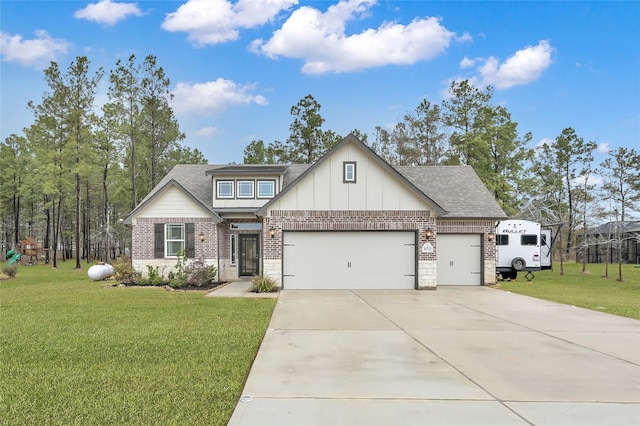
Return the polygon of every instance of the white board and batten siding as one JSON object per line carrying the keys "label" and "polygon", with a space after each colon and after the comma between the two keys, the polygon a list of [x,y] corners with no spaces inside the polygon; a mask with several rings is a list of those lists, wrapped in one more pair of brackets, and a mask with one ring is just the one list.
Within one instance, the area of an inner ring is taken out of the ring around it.
{"label": "white board and batten siding", "polygon": [[482,284],[482,252],[481,235],[475,234],[438,234],[437,239],[437,285],[448,285],[473,286]]}
{"label": "white board and batten siding", "polygon": [[[428,210],[433,210],[430,206],[388,170],[384,168],[360,147],[353,144],[345,144],[329,158],[311,171],[310,175],[299,182],[271,206],[269,210],[312,210],[351,211]],[[344,183],[343,178],[344,161],[356,162],[356,183]]]}
{"label": "white board and batten siding", "polygon": [[415,232],[394,232],[353,231],[313,232],[284,231],[283,236],[283,289],[416,289],[416,265]]}
{"label": "white board and batten siding", "polygon": [[165,189],[162,193],[158,194],[154,200],[138,212],[133,220],[134,225],[136,218],[154,218],[158,217],[167,218],[186,218],[209,217],[211,213],[189,196],[175,186],[171,185]]}

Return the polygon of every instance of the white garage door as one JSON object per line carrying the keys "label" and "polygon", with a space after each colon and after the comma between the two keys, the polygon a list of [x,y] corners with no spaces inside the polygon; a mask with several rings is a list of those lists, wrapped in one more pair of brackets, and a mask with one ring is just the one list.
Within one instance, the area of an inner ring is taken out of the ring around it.
{"label": "white garage door", "polygon": [[482,260],[481,245],[481,236],[473,234],[438,234],[437,239],[437,285],[481,285],[481,280],[482,276],[481,271]]}
{"label": "white garage door", "polygon": [[414,289],[416,280],[415,255],[415,232],[298,232],[286,231],[283,236],[283,289]]}

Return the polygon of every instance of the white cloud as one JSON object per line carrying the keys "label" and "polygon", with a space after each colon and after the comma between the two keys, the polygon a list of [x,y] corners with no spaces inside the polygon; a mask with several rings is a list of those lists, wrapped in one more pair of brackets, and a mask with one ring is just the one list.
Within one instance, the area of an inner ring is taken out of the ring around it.
{"label": "white cloud", "polygon": [[267,105],[266,99],[260,95],[254,95],[250,93],[254,88],[254,85],[240,85],[230,80],[219,78],[217,80],[203,83],[191,83],[179,82],[173,92],[174,97],[172,101],[172,105],[177,114],[193,113],[204,116],[211,115],[222,112],[232,107],[244,104],[248,104]]}
{"label": "white cloud", "polygon": [[168,14],[162,24],[162,28],[168,31],[175,32],[180,31],[188,33],[188,38],[197,45],[205,45],[221,43],[238,39],[238,28],[251,28],[272,21],[282,10],[286,10],[298,3],[298,0],[240,0],[234,4],[227,0],[189,0],[173,12]]}
{"label": "white cloud", "polygon": [[[377,28],[369,28],[357,34],[347,35],[345,29],[347,22],[356,18],[365,16],[376,0],[343,0],[331,6],[324,13],[312,7],[305,6],[295,10],[279,30],[275,31],[269,41],[255,40],[252,44],[252,49],[271,58],[284,57],[304,59],[303,72],[310,74],[317,74],[329,72],[350,72],[393,64],[411,64],[432,58],[446,50],[452,41],[458,41],[455,34],[441,25],[440,19],[432,17],[417,18],[407,25],[391,22],[385,22]],[[466,34],[459,38],[463,42],[471,38]]]}
{"label": "white cloud", "polygon": [[136,3],[128,3],[114,2],[110,0],[100,0],[99,2],[88,4],[85,8],[77,10],[74,14],[74,17],[80,19],[84,19],[111,26],[131,15],[136,16],[142,16],[143,13]]}
{"label": "white cloud", "polygon": [[204,127],[193,132],[193,135],[199,137],[208,137],[213,136],[218,133],[218,128],[214,127]]}
{"label": "white cloud", "polygon": [[597,151],[604,154],[608,153],[611,149],[608,142],[602,142],[604,143],[599,143],[597,147]]}
{"label": "white cloud", "polygon": [[471,59],[465,56],[460,62],[459,66],[463,69],[473,67],[477,61],[477,59]]}
{"label": "white cloud", "polygon": [[51,38],[45,30],[36,30],[36,39],[23,40],[22,36],[18,34],[13,36],[5,32],[0,33],[0,55],[5,62],[16,62],[24,66],[33,67],[40,69],[47,67],[51,61],[56,61],[59,56],[66,54],[71,44],[63,39],[57,39]]}
{"label": "white cloud", "polygon": [[500,64],[497,58],[493,57],[486,59],[484,63],[477,68],[482,85],[491,85],[498,89],[506,89],[514,86],[527,84],[537,79],[545,69],[551,65],[552,61],[551,57],[554,50],[546,40],[541,40],[537,46],[529,46],[518,51],[504,62]]}

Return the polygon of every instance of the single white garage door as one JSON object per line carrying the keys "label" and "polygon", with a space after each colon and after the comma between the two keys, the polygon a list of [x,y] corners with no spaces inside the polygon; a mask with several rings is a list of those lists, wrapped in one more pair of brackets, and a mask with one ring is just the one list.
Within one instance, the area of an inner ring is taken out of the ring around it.
{"label": "single white garage door", "polygon": [[416,253],[414,232],[342,232],[338,231],[328,232],[301,232],[285,231],[283,237],[283,289],[415,289],[416,271],[415,263]]}
{"label": "single white garage door", "polygon": [[482,276],[481,271],[482,260],[481,243],[481,236],[473,234],[437,234],[437,285],[481,285],[481,280]]}

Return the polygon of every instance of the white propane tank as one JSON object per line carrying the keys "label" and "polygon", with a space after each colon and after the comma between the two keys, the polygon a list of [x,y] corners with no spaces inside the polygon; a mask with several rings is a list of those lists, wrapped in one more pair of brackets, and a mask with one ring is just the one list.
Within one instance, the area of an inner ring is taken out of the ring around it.
{"label": "white propane tank", "polygon": [[113,275],[114,269],[112,265],[106,264],[97,264],[99,265],[94,265],[89,268],[88,273],[89,278],[95,281],[99,281],[108,278]]}

